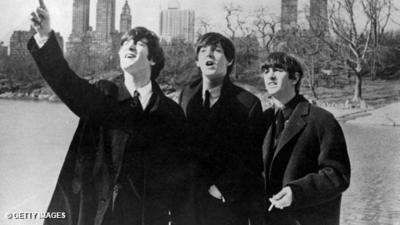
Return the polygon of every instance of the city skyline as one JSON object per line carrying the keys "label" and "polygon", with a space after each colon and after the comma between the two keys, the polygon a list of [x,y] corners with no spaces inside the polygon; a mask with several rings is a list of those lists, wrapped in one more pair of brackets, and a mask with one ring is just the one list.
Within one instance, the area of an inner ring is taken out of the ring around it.
{"label": "city skyline", "polygon": [[[10,22],[4,29],[0,31],[0,41],[4,41],[5,45],[9,46],[9,40],[13,31],[20,30],[29,30],[30,22],[30,12],[34,10],[37,6],[37,1],[32,1],[26,2],[22,0],[3,0],[0,4],[0,9],[6,13],[0,13],[0,20],[9,21],[11,17],[18,17]],[[132,18],[132,27],[137,26],[145,26],[159,34],[159,15],[161,11],[167,9],[168,1],[162,0],[127,0],[131,8]],[[196,10],[196,17],[207,18],[214,27],[214,31],[221,31],[224,25],[218,22],[224,21],[224,17],[223,8],[224,2],[220,2],[216,3],[212,0],[179,0],[182,9]],[[52,25],[53,29],[60,32],[63,37],[68,38],[72,31],[72,6],[73,0],[59,0],[57,1],[45,1],[52,16]],[[96,8],[97,0],[91,0],[90,5],[90,20],[89,24],[92,28],[92,30],[96,30]],[[224,3],[230,3],[239,4],[248,8],[255,8],[260,5],[265,5],[265,1],[257,0],[252,5],[247,4],[246,0],[231,0]],[[116,15],[120,15],[125,0],[116,0]],[[281,0],[273,0],[269,2],[269,8],[279,7]],[[115,27],[120,28],[119,19],[117,19]],[[22,7],[14,7],[16,5]]]}
{"label": "city skyline", "polygon": [[[234,0],[215,3],[213,0],[179,0],[182,9],[195,10],[196,18],[206,18],[213,26],[212,31],[222,32],[224,28],[224,14],[223,7],[224,3],[241,4],[245,10],[250,10],[262,6],[266,6],[273,17],[280,17],[280,12],[281,0],[269,0],[267,6],[265,1],[259,0],[254,1],[250,4],[244,0]],[[3,41],[6,46],[9,46],[9,42],[13,31],[22,30],[26,31],[30,29],[30,14],[38,5],[38,1],[10,0],[2,0],[0,4],[0,20],[8,22],[0,32],[0,41]],[[166,10],[168,1],[162,0],[127,0],[131,8],[132,20],[132,27],[139,26],[145,26],[159,34],[160,29],[159,24],[159,17],[161,10]],[[59,0],[55,1],[45,1],[49,9],[52,16],[52,26],[55,31],[60,32],[64,38],[68,38],[72,31],[72,6],[73,0]],[[96,8],[97,0],[91,0],[89,25],[95,30],[96,28]],[[116,0],[116,10],[115,15],[117,15],[116,22],[114,26],[119,29],[120,25],[119,16],[126,0]],[[298,10],[301,11],[305,6],[309,4],[310,0],[298,0],[299,5]],[[400,25],[392,23],[388,25],[388,29],[399,29]],[[400,11],[393,12],[393,18],[400,18]],[[305,20],[304,16],[299,14],[298,22],[300,23]],[[361,20],[363,16],[356,16]],[[360,15],[362,11],[357,11]]]}

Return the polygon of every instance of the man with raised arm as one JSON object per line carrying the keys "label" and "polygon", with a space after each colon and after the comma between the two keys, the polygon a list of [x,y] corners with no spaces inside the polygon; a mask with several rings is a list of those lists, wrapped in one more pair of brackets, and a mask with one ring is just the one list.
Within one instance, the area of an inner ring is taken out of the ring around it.
{"label": "man with raised arm", "polygon": [[70,68],[63,55],[50,25],[50,17],[43,0],[39,0],[40,7],[30,15],[36,34],[28,41],[28,47],[43,77],[58,96],[81,119],[63,165],[59,178],[48,209],[49,212],[66,212],[66,219],[46,219],[44,224],[101,225],[167,225],[178,206],[177,200],[181,201],[186,197],[178,194],[185,193],[179,185],[185,183],[183,170],[180,166],[185,159],[182,154],[182,136],[184,121],[184,114],[178,105],[163,94],[155,80],[164,64],[164,57],[157,35],[143,27],[136,27],[122,36],[119,54],[123,74],[114,82],[104,80],[92,85],[77,76]]}

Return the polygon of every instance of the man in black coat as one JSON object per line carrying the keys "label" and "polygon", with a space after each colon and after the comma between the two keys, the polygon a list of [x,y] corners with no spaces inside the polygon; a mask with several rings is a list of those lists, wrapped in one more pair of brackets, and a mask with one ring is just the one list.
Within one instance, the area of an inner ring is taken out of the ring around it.
{"label": "man in black coat", "polygon": [[266,89],[269,93],[274,104],[272,108],[266,110],[264,114],[268,121],[273,121],[269,128],[264,140],[263,151],[266,200],[266,224],[272,224],[293,225],[297,224],[312,225],[338,225],[340,220],[341,193],[348,188],[350,180],[350,164],[344,136],[340,126],[332,114],[308,102],[303,96],[299,94],[300,82],[303,75],[303,70],[297,59],[285,53],[276,52],[270,54],[262,67]]}
{"label": "man in black coat", "polygon": [[247,225],[249,218],[252,218],[252,224],[262,223],[257,216],[254,199],[257,193],[262,193],[262,179],[261,175],[262,169],[261,153],[262,133],[262,109],[259,99],[247,91],[235,85],[230,81],[229,76],[233,68],[235,60],[235,50],[231,40],[217,33],[207,33],[200,37],[196,44],[196,62],[201,74],[201,78],[186,86],[181,93],[179,100],[187,119],[187,137],[191,152],[197,159],[199,163],[196,183],[193,191],[196,219],[196,223],[200,225]]}
{"label": "man in black coat", "polygon": [[66,219],[46,219],[44,224],[101,225],[167,225],[178,206],[177,200],[184,200],[182,189],[178,184],[185,183],[181,165],[184,159],[181,151],[185,118],[181,108],[174,102],[163,94],[155,80],[164,64],[163,52],[159,45],[159,39],[154,33],[142,27],[134,28],[122,37],[119,54],[123,75],[114,82],[104,80],[92,85],[77,76],[69,67],[56,40],[54,33],[50,28],[48,11],[41,0],[40,6],[32,16],[33,25],[37,33],[29,40],[28,47],[43,77],[58,96],[80,119],[79,124],[64,163],[48,209],[49,212],[66,212]]}

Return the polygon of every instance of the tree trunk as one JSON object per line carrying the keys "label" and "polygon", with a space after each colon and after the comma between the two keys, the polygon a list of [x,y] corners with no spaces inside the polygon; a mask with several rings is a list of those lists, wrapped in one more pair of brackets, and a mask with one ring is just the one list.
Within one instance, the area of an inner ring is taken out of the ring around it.
{"label": "tree trunk", "polygon": [[317,100],[319,99],[314,86],[311,86],[311,90],[314,98]]}
{"label": "tree trunk", "polygon": [[371,78],[372,80],[376,80],[377,74],[377,67],[376,62],[377,64],[376,56],[377,58],[376,54],[377,54],[376,52],[377,48],[375,45],[372,53],[371,71]]}
{"label": "tree trunk", "polygon": [[360,71],[359,73],[358,71],[355,75],[354,93],[353,101],[356,102],[360,102],[362,99],[362,79]]}
{"label": "tree trunk", "polygon": [[314,58],[312,55],[311,60],[311,79],[310,86],[313,96],[317,101],[318,99],[318,97],[316,92],[315,71],[315,67]]}

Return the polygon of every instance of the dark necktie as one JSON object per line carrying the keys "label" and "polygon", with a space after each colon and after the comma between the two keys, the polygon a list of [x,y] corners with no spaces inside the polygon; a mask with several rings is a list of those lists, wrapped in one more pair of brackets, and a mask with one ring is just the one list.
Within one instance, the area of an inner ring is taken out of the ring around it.
{"label": "dark necktie", "polygon": [[134,93],[134,95],[132,99],[132,104],[131,106],[136,108],[140,110],[140,111],[144,111],[143,110],[140,100],[139,101],[140,94],[139,92],[135,90]]}
{"label": "dark necktie", "polygon": [[210,112],[210,99],[211,95],[209,91],[207,90],[206,89],[205,93],[204,108],[207,114]]}
{"label": "dark necktie", "polygon": [[276,123],[275,129],[275,145],[277,145],[279,140],[280,135],[284,128],[285,119],[283,114],[283,110],[281,109],[280,108],[277,112],[275,123]]}

